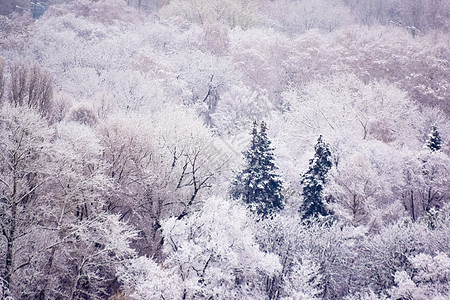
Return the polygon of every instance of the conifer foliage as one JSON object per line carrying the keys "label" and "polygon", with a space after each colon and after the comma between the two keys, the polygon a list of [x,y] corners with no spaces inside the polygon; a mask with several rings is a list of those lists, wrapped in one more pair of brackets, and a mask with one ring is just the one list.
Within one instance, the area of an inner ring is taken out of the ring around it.
{"label": "conifer foliage", "polygon": [[432,129],[427,140],[426,145],[430,150],[434,152],[440,150],[441,148],[441,138],[436,126],[432,126]]}
{"label": "conifer foliage", "polygon": [[315,146],[315,153],[313,159],[310,160],[308,171],[302,175],[301,183],[303,186],[303,194],[304,200],[299,210],[303,220],[311,218],[317,218],[322,216],[326,216],[332,213],[326,208],[323,197],[323,190],[326,180],[326,176],[332,165],[331,153],[329,147],[329,145],[322,140],[322,136],[320,135]]}
{"label": "conifer foliage", "polygon": [[262,218],[266,218],[283,208],[282,182],[280,178],[276,173],[277,167],[275,167],[273,149],[271,143],[267,136],[267,127],[265,122],[262,121],[259,133],[257,121],[253,123],[252,138],[250,148],[243,153],[246,160],[246,166],[244,170],[236,176],[232,184],[231,196],[236,199],[242,199],[248,205],[251,210],[256,213]]}

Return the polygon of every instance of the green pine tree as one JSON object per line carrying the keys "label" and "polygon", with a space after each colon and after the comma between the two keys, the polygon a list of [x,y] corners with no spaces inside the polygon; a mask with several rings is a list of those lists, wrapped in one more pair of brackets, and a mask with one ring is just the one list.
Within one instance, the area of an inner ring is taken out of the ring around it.
{"label": "green pine tree", "polygon": [[428,138],[426,142],[426,146],[432,151],[434,152],[440,150],[441,148],[441,138],[436,126],[432,126],[432,128],[431,132],[428,136]]}
{"label": "green pine tree", "polygon": [[267,128],[265,122],[261,123],[260,131],[257,130],[257,123],[254,122],[252,133],[252,139],[249,149],[243,153],[246,160],[246,166],[244,170],[237,175],[232,184],[231,192],[231,196],[236,199],[242,199],[252,211],[256,213],[262,218],[266,218],[283,208],[282,182],[280,178],[276,173],[277,167],[275,167],[273,149],[271,143],[267,136]]}
{"label": "green pine tree", "polygon": [[303,220],[330,215],[331,213],[326,207],[323,197],[323,190],[326,180],[326,176],[332,165],[331,153],[329,147],[329,145],[322,140],[322,136],[319,136],[317,143],[315,146],[315,153],[313,159],[310,160],[308,171],[302,175],[301,182],[303,186],[303,192],[302,192],[304,200],[299,210]]}

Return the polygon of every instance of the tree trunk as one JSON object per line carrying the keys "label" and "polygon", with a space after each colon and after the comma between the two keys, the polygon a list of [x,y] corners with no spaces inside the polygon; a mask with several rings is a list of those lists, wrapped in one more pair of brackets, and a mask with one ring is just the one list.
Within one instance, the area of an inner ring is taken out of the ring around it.
{"label": "tree trunk", "polygon": [[415,211],[414,202],[414,197],[413,190],[411,190],[410,194],[411,204],[411,208],[413,221],[416,221]]}
{"label": "tree trunk", "polygon": [[10,198],[11,204],[11,218],[9,226],[9,231],[6,235],[7,240],[7,244],[5,264],[5,274],[4,278],[5,284],[5,288],[10,291],[11,284],[11,280],[14,267],[14,246],[16,229],[17,201],[16,199],[17,187],[15,172],[14,173],[13,192]]}

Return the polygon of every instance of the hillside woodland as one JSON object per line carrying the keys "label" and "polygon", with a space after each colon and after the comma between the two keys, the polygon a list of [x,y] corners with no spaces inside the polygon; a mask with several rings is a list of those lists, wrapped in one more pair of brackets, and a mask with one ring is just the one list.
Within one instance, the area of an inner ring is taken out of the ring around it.
{"label": "hillside woodland", "polygon": [[91,0],[47,1],[1,0],[0,13],[0,299],[32,299],[144,299],[450,299],[450,0]]}

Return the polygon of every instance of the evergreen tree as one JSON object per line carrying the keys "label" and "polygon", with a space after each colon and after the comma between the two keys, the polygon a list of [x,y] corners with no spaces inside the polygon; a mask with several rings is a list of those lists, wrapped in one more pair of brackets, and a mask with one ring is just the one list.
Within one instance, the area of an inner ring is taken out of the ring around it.
{"label": "evergreen tree", "polygon": [[275,167],[273,149],[271,143],[267,136],[267,128],[265,122],[261,123],[260,131],[257,130],[257,123],[254,122],[250,147],[244,154],[246,161],[246,166],[244,170],[236,176],[232,184],[231,196],[236,199],[242,199],[249,207],[253,211],[263,218],[266,218],[275,212],[283,209],[282,181],[276,173],[277,167]]}
{"label": "evergreen tree", "polygon": [[323,143],[322,136],[319,136],[317,143],[315,146],[315,153],[313,159],[311,159],[309,164],[310,166],[308,171],[302,175],[301,183],[303,186],[303,194],[304,200],[299,210],[302,215],[302,219],[304,220],[312,217],[317,218],[317,217],[330,215],[332,213],[325,207],[323,196],[323,188],[326,181],[326,176],[332,165],[331,154],[328,143]]}
{"label": "evergreen tree", "polygon": [[426,142],[426,146],[432,151],[437,151],[441,149],[441,138],[438,131],[436,126],[432,126],[432,128],[431,132],[428,136],[428,138]]}

